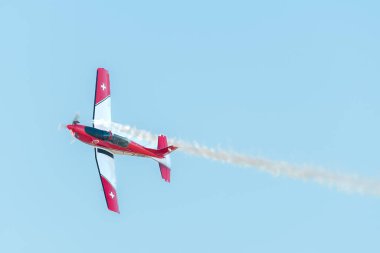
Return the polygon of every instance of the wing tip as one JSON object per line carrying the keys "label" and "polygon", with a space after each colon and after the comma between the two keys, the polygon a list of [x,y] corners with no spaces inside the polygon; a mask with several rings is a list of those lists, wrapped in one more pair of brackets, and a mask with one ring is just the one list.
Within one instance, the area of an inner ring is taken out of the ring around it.
{"label": "wing tip", "polygon": [[120,214],[120,212],[118,208],[117,209],[113,209],[109,207],[108,206],[108,210],[118,214]]}
{"label": "wing tip", "polygon": [[98,67],[97,70],[99,72],[103,72],[103,71],[107,73],[108,73],[108,70],[102,67]]}

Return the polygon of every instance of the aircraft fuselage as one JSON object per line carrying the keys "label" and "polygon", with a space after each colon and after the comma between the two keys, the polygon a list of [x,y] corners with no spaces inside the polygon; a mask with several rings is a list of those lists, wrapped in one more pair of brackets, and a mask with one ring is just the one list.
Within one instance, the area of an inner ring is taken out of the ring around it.
{"label": "aircraft fuselage", "polygon": [[71,132],[74,137],[83,142],[89,145],[100,148],[105,149],[114,154],[126,155],[147,157],[154,158],[163,158],[163,156],[154,153],[149,149],[126,138],[112,133],[111,131],[106,131],[92,127],[82,125],[78,124],[67,125],[67,127]]}

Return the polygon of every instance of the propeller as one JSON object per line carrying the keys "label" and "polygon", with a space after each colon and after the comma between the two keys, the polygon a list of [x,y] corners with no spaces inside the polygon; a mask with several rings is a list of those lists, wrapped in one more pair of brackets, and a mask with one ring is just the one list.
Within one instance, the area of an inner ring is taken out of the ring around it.
{"label": "propeller", "polygon": [[[77,112],[74,117],[72,121],[72,124],[75,125],[80,123],[79,118],[80,118],[80,114]],[[60,123],[59,125],[58,123],[57,130],[61,130],[66,128],[66,124]]]}
{"label": "propeller", "polygon": [[77,125],[76,124],[80,123],[79,120],[80,114],[78,113],[76,113],[72,122],[73,125]]}
{"label": "propeller", "polygon": [[[75,125],[80,123],[79,120],[80,115],[79,112],[77,112],[74,117],[72,123],[72,125]],[[70,143],[71,144],[75,143],[76,139],[77,138],[73,138]],[[73,131],[72,133],[73,137],[75,137]]]}
{"label": "propeller", "polygon": [[[74,117],[72,121],[72,125],[75,125],[80,123],[79,120],[80,114],[77,112]],[[60,123],[59,125],[58,123],[57,130],[61,130],[66,128],[66,124],[64,124]],[[73,138],[70,142],[70,144],[73,144],[76,140],[76,138]],[[71,131],[70,131],[73,137],[75,137],[73,132]]]}

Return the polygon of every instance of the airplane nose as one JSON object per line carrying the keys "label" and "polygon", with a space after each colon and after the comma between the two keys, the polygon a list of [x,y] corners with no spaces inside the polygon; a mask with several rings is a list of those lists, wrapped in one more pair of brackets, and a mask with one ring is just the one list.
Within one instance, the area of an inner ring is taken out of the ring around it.
{"label": "airplane nose", "polygon": [[66,126],[69,130],[73,130],[73,125],[68,125]]}

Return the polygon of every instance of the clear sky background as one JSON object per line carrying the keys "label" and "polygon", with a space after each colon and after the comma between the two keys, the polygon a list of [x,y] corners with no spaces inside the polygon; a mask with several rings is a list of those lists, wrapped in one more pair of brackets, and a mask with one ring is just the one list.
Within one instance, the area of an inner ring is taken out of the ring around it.
{"label": "clear sky background", "polygon": [[312,183],[277,177],[249,168],[242,168],[215,162],[177,152],[172,155],[173,168],[171,185],[167,184],[160,177],[158,166],[151,160],[132,157],[116,157],[120,216],[107,210],[95,162],[93,149],[79,142],[70,145],[72,138],[66,130],[57,131],[58,123],[70,123],[75,113],[80,111],[82,123],[91,124],[96,68],[105,66],[111,74],[113,117],[114,121],[204,144],[213,147],[218,146],[256,156],[298,164],[318,165],[333,170],[380,179],[380,120],[380,21],[378,1],[94,1],[21,1],[1,0],[0,7],[1,134],[1,164],[0,252],[331,252],[380,252],[380,197],[344,193]]}

